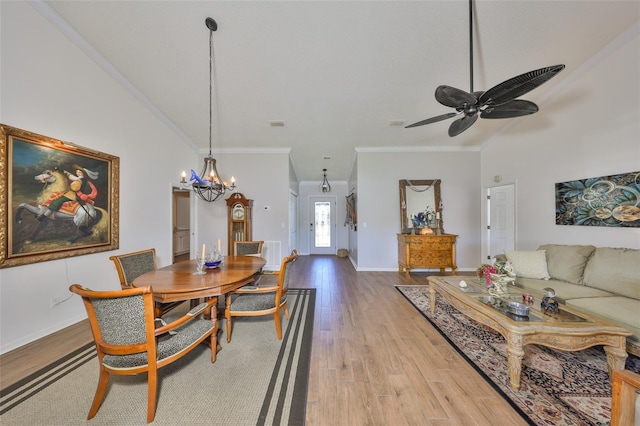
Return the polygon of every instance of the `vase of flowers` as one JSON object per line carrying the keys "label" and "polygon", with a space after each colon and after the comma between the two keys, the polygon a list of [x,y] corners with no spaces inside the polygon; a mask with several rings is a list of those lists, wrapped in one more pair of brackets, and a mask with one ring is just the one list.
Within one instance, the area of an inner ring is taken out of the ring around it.
{"label": "vase of flowers", "polygon": [[[412,215],[412,218],[411,218],[414,228],[421,230],[435,227],[435,223],[436,216],[435,212],[432,207],[427,207],[424,211],[420,212],[415,215]],[[429,233],[429,231],[423,232],[418,231],[417,233]]]}
{"label": "vase of flowers", "polygon": [[507,296],[509,295],[508,285],[513,283],[515,280],[515,273],[513,267],[508,261],[504,263],[497,263],[493,265],[487,264],[483,264],[478,268],[477,273],[478,278],[484,280],[486,286],[490,294],[498,297]]}

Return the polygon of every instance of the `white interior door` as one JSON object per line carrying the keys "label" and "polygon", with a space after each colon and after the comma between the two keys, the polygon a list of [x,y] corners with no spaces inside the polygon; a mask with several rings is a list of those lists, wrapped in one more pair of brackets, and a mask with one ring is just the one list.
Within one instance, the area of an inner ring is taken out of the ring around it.
{"label": "white interior door", "polygon": [[513,250],[515,247],[515,204],[514,185],[510,184],[491,188],[488,189],[488,206],[489,218],[488,237],[489,245],[488,260],[495,255],[504,253],[504,250]]}
{"label": "white interior door", "polygon": [[336,197],[309,197],[309,241],[310,245],[309,254],[336,254]]}

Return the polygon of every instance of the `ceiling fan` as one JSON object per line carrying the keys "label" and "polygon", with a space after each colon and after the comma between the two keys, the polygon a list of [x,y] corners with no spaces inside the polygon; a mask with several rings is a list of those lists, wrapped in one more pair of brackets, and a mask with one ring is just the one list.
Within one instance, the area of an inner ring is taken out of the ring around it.
{"label": "ceiling fan", "polygon": [[468,129],[479,117],[490,119],[509,118],[533,114],[538,111],[538,106],[534,103],[529,101],[516,99],[541,85],[553,77],[565,68],[563,64],[545,67],[522,74],[507,80],[485,91],[474,92],[473,87],[473,23],[472,4],[473,0],[469,0],[469,28],[470,50],[470,92],[445,85],[438,86],[435,92],[435,97],[438,102],[446,106],[455,108],[456,112],[447,113],[423,120],[406,126],[406,129],[442,121],[463,114],[463,116],[452,123],[449,128],[448,133],[450,137],[456,136]]}

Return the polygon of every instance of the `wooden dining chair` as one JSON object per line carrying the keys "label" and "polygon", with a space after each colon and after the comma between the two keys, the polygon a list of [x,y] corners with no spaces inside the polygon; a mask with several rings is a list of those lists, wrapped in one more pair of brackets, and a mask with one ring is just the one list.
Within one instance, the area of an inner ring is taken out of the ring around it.
{"label": "wooden dining chair", "polygon": [[[97,414],[105,395],[110,375],[132,375],[147,372],[148,378],[147,423],[152,422],[155,418],[158,375],[157,370],[181,358],[206,339],[211,337],[210,344],[212,349],[211,360],[215,362],[216,346],[214,341],[218,328],[218,324],[215,315],[211,315],[214,300],[200,304],[184,315],[168,324],[155,328],[153,297],[151,287],[147,287],[110,291],[94,291],[75,284],[70,287],[70,291],[81,296],[87,312],[97,352],[100,368],[98,384],[87,419],[91,419]],[[209,314],[211,319],[204,319],[204,313]]]}
{"label": "wooden dining chair", "polygon": [[262,252],[264,241],[234,241],[234,255],[239,256],[245,255],[254,256],[262,256]]}
{"label": "wooden dining chair", "polygon": [[[262,253],[264,241],[260,240],[256,241],[234,241],[234,255],[239,256],[251,256],[262,257]],[[253,282],[249,285],[258,285],[262,277],[263,272],[261,268],[254,276]]]}
{"label": "wooden dining chair", "polygon": [[231,342],[232,326],[232,317],[247,316],[259,316],[273,314],[275,323],[276,333],[279,340],[282,340],[281,317],[281,310],[283,310],[288,320],[290,317],[287,305],[287,297],[290,267],[293,262],[297,259],[298,255],[297,251],[293,250],[290,256],[286,257],[282,260],[277,282],[272,285],[267,285],[263,283],[259,286],[245,286],[226,296],[225,301],[225,313],[227,336],[227,342]]}
{"label": "wooden dining chair", "polygon": [[[135,278],[143,274],[157,269],[157,265],[156,252],[154,248],[137,251],[118,255],[110,256],[109,259],[114,262],[122,289],[130,289]],[[182,303],[182,301],[178,302],[162,303],[155,303],[155,309],[156,317],[160,317]]]}
{"label": "wooden dining chair", "polygon": [[611,426],[623,426],[640,425],[640,374],[634,372],[629,370],[614,370],[612,373],[613,377],[612,382],[611,424]]}

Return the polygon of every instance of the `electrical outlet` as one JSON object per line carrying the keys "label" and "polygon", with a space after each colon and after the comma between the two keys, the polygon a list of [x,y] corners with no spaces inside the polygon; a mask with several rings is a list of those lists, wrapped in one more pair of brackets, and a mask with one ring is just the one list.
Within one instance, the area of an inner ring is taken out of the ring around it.
{"label": "electrical outlet", "polygon": [[57,297],[52,297],[50,303],[52,308],[56,306],[65,301],[65,297],[63,296],[55,296]]}

